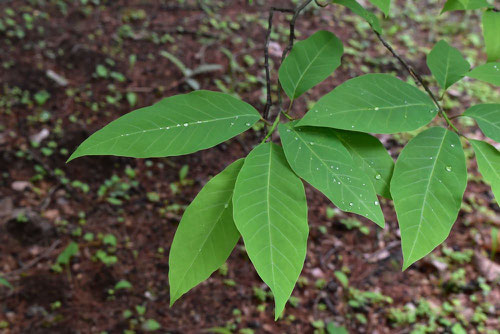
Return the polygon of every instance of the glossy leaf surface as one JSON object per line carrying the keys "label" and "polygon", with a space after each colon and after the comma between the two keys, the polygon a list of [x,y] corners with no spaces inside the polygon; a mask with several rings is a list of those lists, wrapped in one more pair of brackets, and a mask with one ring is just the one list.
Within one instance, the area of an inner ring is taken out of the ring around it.
{"label": "glossy leaf surface", "polygon": [[295,99],[301,95],[306,91],[326,79],[340,64],[343,51],[342,42],[333,34],[327,31],[318,31],[305,40],[296,43],[290,53],[284,61],[279,70],[279,79],[285,92],[291,99]]}
{"label": "glossy leaf surface", "polygon": [[331,0],[333,3],[342,5],[350,9],[350,10],[364,19],[369,23],[373,30],[379,33],[383,32],[381,28],[380,22],[376,16],[371,12],[367,10],[362,6],[355,0]]}
{"label": "glossy leaf surface", "polygon": [[457,49],[451,46],[445,41],[441,40],[434,47],[427,57],[427,64],[433,75],[436,79],[441,88],[446,89],[456,82],[463,78],[463,77],[470,69],[470,65],[467,61]]}
{"label": "glossy leaf surface", "polygon": [[445,4],[443,8],[442,13],[449,11],[462,10],[471,10],[483,8],[489,6],[488,2],[485,0],[448,0]]}
{"label": "glossy leaf surface", "polygon": [[394,166],[394,161],[378,138],[366,133],[341,130],[333,130],[346,149],[351,153],[355,166],[361,166],[364,171],[373,184],[377,194],[389,199],[391,198],[390,191],[390,181],[392,177]]}
{"label": "glossy leaf surface", "polygon": [[244,160],[240,159],[233,163],[207,183],[185,211],[177,230],[171,248],[169,258],[169,271],[170,301],[171,305],[181,296],[195,286],[206,279],[226,261],[240,237],[233,220],[233,208],[232,201],[235,182]]}
{"label": "glossy leaf surface", "polygon": [[347,130],[376,133],[394,133],[415,130],[429,123],[436,115],[438,110],[428,95],[416,88],[388,74],[367,74],[347,81],[342,84],[321,98],[297,125],[302,126],[310,126],[329,127]]}
{"label": "glossy leaf surface", "polygon": [[301,127],[297,128],[291,123],[279,125],[280,135],[287,160],[294,171],[298,175],[324,194],[340,209],[344,211],[356,213],[373,221],[380,226],[384,227],[384,218],[372,181],[360,165],[355,163],[349,152],[338,138],[334,130],[325,128]]}
{"label": "glossy leaf surface", "polygon": [[372,4],[379,8],[385,15],[389,15],[391,0],[369,0]]}
{"label": "glossy leaf surface", "polygon": [[259,275],[272,291],[275,299],[275,315],[277,320],[290,296],[304,264],[307,246],[308,229],[307,216],[307,206],[304,189],[302,182],[291,170],[285,158],[282,148],[272,143],[263,143],[253,149],[247,157],[237,179],[233,201],[234,205],[234,221],[243,239],[249,257]]}
{"label": "glossy leaf surface", "polygon": [[496,199],[497,203],[500,203],[500,152],[496,148],[489,144],[483,141],[475,140],[469,140],[472,146],[476,155],[476,159],[478,166],[478,168],[485,181],[490,184],[493,193]]}
{"label": "glossy leaf surface", "polygon": [[481,104],[473,106],[466,110],[463,116],[467,116],[475,119],[483,133],[490,138],[500,143],[500,104]]}
{"label": "glossy leaf surface", "polygon": [[141,158],[175,156],[191,153],[214,146],[231,138],[250,128],[260,117],[259,113],[250,105],[229,95],[217,92],[207,91],[196,91],[191,93],[169,97],[151,106],[131,112],[117,119],[92,135],[79,146],[68,161],[85,155],[111,155]]}
{"label": "glossy leaf surface", "polygon": [[492,62],[485,64],[476,67],[467,74],[468,78],[469,77],[489,83],[500,87],[500,62]]}
{"label": "glossy leaf surface", "polygon": [[483,34],[485,42],[486,47],[486,51],[488,58],[488,62],[491,62],[500,60],[500,13],[492,10],[488,10],[483,13],[482,22]]}
{"label": "glossy leaf surface", "polygon": [[458,135],[441,127],[434,127],[424,131],[411,140],[402,151],[396,163],[391,184],[391,191],[400,229],[404,262],[403,270],[429,253],[446,239],[459,212],[467,181],[467,174],[465,156]]}

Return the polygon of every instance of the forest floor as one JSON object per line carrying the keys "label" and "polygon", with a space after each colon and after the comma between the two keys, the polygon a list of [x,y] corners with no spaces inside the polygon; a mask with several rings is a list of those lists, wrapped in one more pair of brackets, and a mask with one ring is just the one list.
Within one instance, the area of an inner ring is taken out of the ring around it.
{"label": "forest floor", "polygon": [[[235,159],[242,157],[263,138],[262,126],[214,148],[186,156],[144,160],[114,157],[86,157],[65,164],[70,153],[89,135],[118,116],[166,97],[199,88],[223,91],[238,96],[262,111],[265,103],[265,85],[263,49],[268,16],[266,1],[251,1],[54,0],[0,1],[0,276],[11,285],[0,285],[0,333],[138,333],[150,331],[165,333],[340,333],[333,326],[344,327],[351,333],[497,333],[500,326],[500,290],[498,278],[500,211],[488,186],[479,181],[475,159],[469,159],[469,181],[460,215],[444,245],[403,272],[398,224],[391,201],[382,201],[387,224],[384,230],[357,216],[340,212],[320,193],[307,186],[310,232],[306,262],[297,285],[282,317],[274,322],[272,295],[253,269],[241,241],[225,265],[169,308],[168,277],[168,251],[184,209],[207,181]],[[384,35],[434,87],[424,56],[443,37],[463,52],[474,66],[485,61],[478,11],[439,14],[444,1],[398,1],[389,18],[383,19]],[[331,5],[323,9],[312,4],[297,21],[298,40],[324,28],[334,33],[344,42],[345,56],[336,73],[297,102],[293,114],[301,116],[315,100],[345,80],[369,72],[392,73],[410,81],[406,72],[378,41],[365,22],[343,8]],[[469,79],[454,85],[442,103],[451,116],[478,102],[500,103],[500,92],[492,86]],[[270,53],[275,71],[288,37],[288,14],[276,13]],[[415,133],[379,137],[394,157]],[[485,139],[471,121],[463,117],[456,124],[472,138]],[[193,70],[208,64],[221,65],[193,78],[186,78],[184,68]],[[273,6],[293,7],[290,1],[273,1]],[[184,65],[172,63],[172,54]],[[76,244],[79,252],[70,256]],[[466,147],[468,158],[474,154]]]}

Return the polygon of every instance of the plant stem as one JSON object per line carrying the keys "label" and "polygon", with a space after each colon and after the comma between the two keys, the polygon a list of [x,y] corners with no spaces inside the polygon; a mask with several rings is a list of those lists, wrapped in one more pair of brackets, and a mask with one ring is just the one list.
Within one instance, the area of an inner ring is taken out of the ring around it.
{"label": "plant stem", "polygon": [[267,141],[267,140],[272,134],[275,130],[277,126],[279,123],[281,113],[279,113],[274,122],[271,128],[266,136],[262,141],[261,143],[263,143]]}
{"label": "plant stem", "polygon": [[286,110],[285,115],[288,115],[290,112],[292,107],[295,100],[292,98],[288,107],[287,112]]}
{"label": "plant stem", "polygon": [[294,9],[271,7],[269,12],[268,23],[268,28],[266,34],[266,39],[264,52],[265,60],[266,83],[267,99],[263,114],[263,118],[267,120],[269,116],[269,112],[271,107],[273,103],[271,95],[271,80],[270,76],[269,53],[269,47],[272,30],[274,13],[276,12],[289,13],[294,13]]}
{"label": "plant stem", "polygon": [[[266,34],[266,40],[264,53],[265,59],[266,85],[267,96],[266,103],[262,117],[262,119],[267,124],[271,108],[273,104],[271,93],[271,81],[269,59],[269,46],[273,22],[274,12],[293,13],[293,16],[289,24],[290,28],[289,41],[287,46],[282,53],[281,62],[282,63],[293,46],[295,37],[295,23],[302,10],[314,0],[305,0],[294,9],[288,8],[271,7],[269,12],[268,23],[268,28]],[[288,114],[292,105],[290,103],[289,110],[285,113],[283,113],[282,105],[282,87],[278,79],[278,98],[279,110],[277,120],[282,112],[287,118],[292,119]],[[275,121],[269,133],[265,137],[264,141],[268,139],[276,127],[276,119]]]}
{"label": "plant stem", "polygon": [[262,121],[269,126],[273,125],[272,124],[272,123],[265,119],[261,116],[260,120]]}

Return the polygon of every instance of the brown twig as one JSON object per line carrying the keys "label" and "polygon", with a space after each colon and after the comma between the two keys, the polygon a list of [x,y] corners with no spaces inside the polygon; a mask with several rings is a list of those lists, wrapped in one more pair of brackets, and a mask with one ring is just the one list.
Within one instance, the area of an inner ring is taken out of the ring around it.
{"label": "brown twig", "polygon": [[[267,94],[267,99],[263,114],[263,119],[268,120],[271,108],[273,104],[271,93],[271,84],[269,62],[269,46],[272,29],[272,21],[274,16],[274,12],[293,13],[293,16],[289,24],[290,28],[289,41],[287,46],[282,53],[281,62],[282,63],[293,46],[295,38],[295,25],[297,18],[304,8],[314,0],[306,0],[294,9],[273,7],[270,8],[268,24],[268,28],[266,34],[266,41],[264,53],[265,57],[266,84]],[[278,79],[278,101],[280,112],[282,111],[282,88]]]}
{"label": "brown twig", "polygon": [[275,12],[290,13],[294,13],[294,9],[285,8],[271,7],[269,12],[268,23],[268,28],[266,34],[266,39],[264,52],[265,58],[266,85],[267,95],[267,99],[263,114],[264,121],[269,117],[269,112],[271,107],[273,103],[271,95],[271,84],[269,62],[269,49],[270,39],[272,31],[273,19]]}
{"label": "brown twig", "polygon": [[0,275],[1,276],[5,278],[11,278],[19,275],[26,271],[34,266],[43,259],[50,256],[51,254],[55,249],[62,242],[59,240],[57,240],[52,243],[52,245],[41,254],[24,265],[20,268],[16,270]]}

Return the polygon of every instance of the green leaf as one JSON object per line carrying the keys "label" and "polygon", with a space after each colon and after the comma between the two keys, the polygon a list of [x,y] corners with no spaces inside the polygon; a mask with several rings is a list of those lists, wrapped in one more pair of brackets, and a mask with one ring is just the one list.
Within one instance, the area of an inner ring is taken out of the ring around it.
{"label": "green leaf", "polygon": [[436,247],[446,239],[459,212],[467,181],[467,174],[465,156],[458,135],[441,127],[433,127],[422,132],[410,141],[402,151],[396,163],[391,185],[391,191],[400,229],[404,262],[403,270],[432,251]]}
{"label": "green leaf", "polygon": [[243,238],[247,252],[258,274],[270,288],[274,295],[275,301],[275,318],[277,319],[282,312],[289,298],[303,266],[306,254],[308,230],[307,217],[307,206],[303,184],[290,168],[285,158],[282,148],[272,143],[262,143],[250,152],[239,174],[236,182],[233,201],[234,205],[234,221]]}
{"label": "green leaf", "polygon": [[116,283],[114,288],[115,290],[119,290],[126,289],[126,290],[131,289],[133,288],[132,284],[126,280],[120,280],[120,281]]}
{"label": "green leaf", "polygon": [[333,130],[337,137],[351,154],[355,165],[362,167],[364,171],[374,186],[376,193],[386,198],[391,199],[390,190],[390,181],[392,177],[394,166],[394,161],[378,138],[366,133],[341,130]]}
{"label": "green leaf", "polygon": [[342,326],[336,326],[334,323],[330,322],[329,322],[326,327],[327,333],[330,334],[349,334],[346,328]]}
{"label": "green leaf", "polygon": [[500,60],[500,13],[492,10],[488,10],[483,13],[482,20],[483,33],[486,47],[486,51],[488,58],[488,62],[496,61]]}
{"label": "green leaf", "polygon": [[491,62],[479,66],[470,71],[467,75],[469,77],[489,83],[500,87],[500,62]]}
{"label": "green leaf", "polygon": [[340,209],[347,212],[353,212],[370,219],[380,226],[384,228],[384,217],[378,201],[374,187],[369,177],[359,164],[355,164],[349,152],[331,129],[306,127],[296,128],[290,123],[279,125],[279,130],[286,157],[294,172],[324,194]]}
{"label": "green leaf", "polygon": [[327,31],[318,31],[308,38],[295,44],[289,55],[284,61],[279,70],[279,79],[285,92],[291,99],[295,99],[301,95],[306,91],[324,80],[340,65],[343,52],[342,42],[333,34]]}
{"label": "green leaf", "polygon": [[390,10],[391,0],[369,0],[372,4],[379,8],[386,16],[389,15]]}
{"label": "green leaf", "polygon": [[77,243],[75,242],[70,242],[68,245],[61,253],[57,258],[56,261],[57,264],[69,265],[70,261],[70,259],[74,256],[78,254],[79,247]]}
{"label": "green leaf", "polygon": [[175,235],[171,248],[169,260],[170,305],[171,305],[181,296],[195,286],[206,279],[225,262],[231,253],[239,238],[239,234],[234,224],[232,199],[236,178],[243,164],[243,158],[233,163],[207,183],[185,211]]}
{"label": "green leaf", "polygon": [[478,168],[483,177],[486,182],[490,184],[493,193],[496,199],[497,203],[500,203],[500,152],[496,148],[489,144],[483,141],[475,140],[469,140],[474,150],[476,157]]}
{"label": "green leaf", "polygon": [[142,325],[142,329],[145,331],[155,331],[160,329],[161,327],[161,326],[156,320],[152,319],[147,319]]}
{"label": "green leaf", "polygon": [[367,10],[363,7],[355,0],[333,0],[330,2],[342,5],[350,9],[350,10],[364,19],[369,23],[373,30],[379,33],[383,32],[382,31],[380,23],[378,19],[374,14]]}
{"label": "green leaf", "polygon": [[427,64],[433,75],[436,79],[439,85],[444,89],[446,89],[456,82],[462,79],[465,74],[470,70],[470,64],[465,60],[460,51],[453,47],[443,40],[440,40],[434,47],[427,57]]}
{"label": "green leaf", "polygon": [[471,10],[483,8],[489,6],[488,2],[485,0],[448,0],[445,4],[441,13],[448,12],[446,11],[465,10]]}
{"label": "green leaf", "polygon": [[8,287],[9,289],[13,289],[13,287],[5,278],[1,277],[0,278],[0,285],[2,285]]}
{"label": "green leaf", "polygon": [[217,92],[207,91],[196,91],[191,93],[167,98],[151,106],[131,112],[117,119],[95,133],[82,143],[67,161],[86,155],[114,155],[141,158],[175,156],[191,153],[214,146],[231,138],[248,129],[260,119],[260,115],[252,106],[229,95]]}
{"label": "green leaf", "polygon": [[320,99],[298,124],[298,126],[316,126],[375,133],[394,133],[415,130],[429,123],[436,115],[438,110],[431,99],[424,93],[417,88],[406,83],[388,74],[368,74],[348,80]]}
{"label": "green leaf", "polygon": [[481,104],[473,106],[466,110],[463,116],[467,116],[475,119],[483,133],[490,138],[500,143],[500,104]]}

